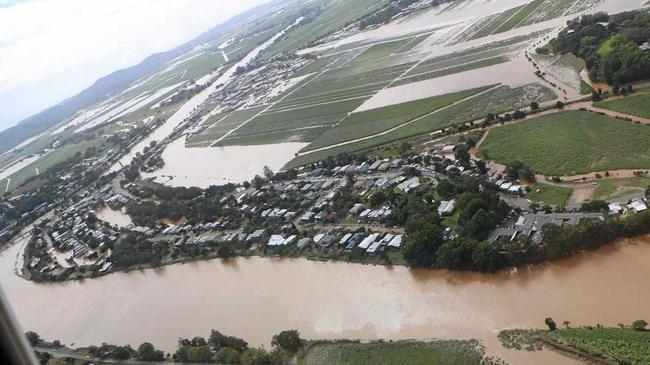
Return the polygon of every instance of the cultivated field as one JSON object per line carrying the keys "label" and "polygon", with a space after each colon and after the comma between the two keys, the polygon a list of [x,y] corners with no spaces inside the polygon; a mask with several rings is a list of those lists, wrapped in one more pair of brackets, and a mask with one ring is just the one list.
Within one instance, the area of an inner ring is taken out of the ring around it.
{"label": "cultivated field", "polygon": [[482,362],[482,349],[475,341],[437,341],[428,343],[408,341],[396,341],[394,342],[358,343],[348,342],[324,342],[307,345],[298,356],[298,364],[302,365],[341,364],[357,365],[428,364],[468,365],[475,364],[491,364],[487,362]]}
{"label": "cultivated field", "polygon": [[[403,139],[431,132],[469,122],[485,116],[489,113],[500,113],[528,106],[531,101],[545,101],[552,100],[556,97],[549,89],[537,84],[532,84],[513,89],[506,86],[495,87],[478,96],[460,102],[411,122],[403,123],[400,127],[380,135],[368,136],[362,140],[348,143],[338,146],[302,154],[288,163],[286,167],[294,167],[316,162],[330,155],[335,155],[342,152],[357,152]],[[305,150],[311,150],[311,146],[307,146]]]}
{"label": "cultivated field", "polygon": [[650,168],[650,127],[621,121],[589,112],[575,111],[565,111],[536,118],[519,123],[498,128],[491,130],[480,150],[480,154],[490,159],[503,163],[521,161],[540,173],[548,175],[572,175],[598,171],[622,169],[639,169]]}
{"label": "cultivated field", "polygon": [[626,97],[622,99],[601,102],[593,104],[597,107],[612,110],[618,112],[629,114],[645,118],[650,118],[650,93],[646,93],[644,94],[639,94]]}
{"label": "cultivated field", "polygon": [[578,328],[574,329],[561,329],[551,334],[551,339],[586,352],[595,356],[612,360],[624,364],[650,364],[650,332],[646,331],[634,331],[629,329],[597,328],[591,329]]}
{"label": "cultivated field", "polygon": [[352,114],[334,127],[328,130],[321,135],[304,150],[312,150],[364,137],[385,131],[426,115],[483,91],[488,90],[491,86],[481,88],[469,90],[456,93],[438,96],[420,100],[385,107]]}
{"label": "cultivated field", "polygon": [[[94,140],[81,142],[75,145],[66,146],[46,154],[40,158],[9,176],[10,182],[8,186],[8,191],[11,192],[20,186],[31,177],[45,172],[46,170],[55,165],[62,162],[78,153],[84,153],[89,147],[99,147],[105,141],[101,137]],[[0,191],[4,192],[7,186],[6,180],[2,180],[0,183]]]}

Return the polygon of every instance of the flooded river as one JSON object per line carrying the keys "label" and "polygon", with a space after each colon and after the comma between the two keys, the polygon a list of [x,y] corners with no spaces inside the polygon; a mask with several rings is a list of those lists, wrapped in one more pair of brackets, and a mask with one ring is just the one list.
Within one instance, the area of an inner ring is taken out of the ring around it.
{"label": "flooded river", "polygon": [[402,267],[367,266],[356,264],[314,262],[301,259],[239,259],[226,263],[216,260],[169,266],[158,271],[150,270],[127,273],[115,273],[98,279],[60,284],[38,285],[20,279],[12,272],[18,244],[0,254],[0,281],[24,328],[37,331],[46,338],[82,345],[105,342],[138,344],[147,340],[169,351],[174,349],[178,337],[207,336],[211,327],[244,338],[253,345],[268,345],[272,335],[283,329],[296,328],[307,338],[418,338],[481,338],[490,351],[514,364],[570,364],[576,362],[549,351],[533,353],[508,351],[499,346],[496,335],[500,329],[516,327],[543,327],[544,318],[550,316],[560,323],[567,319],[574,325],[599,323],[613,325],[649,317],[650,286],[646,280],[650,275],[650,245],[639,241],[626,242],[575,258],[535,268],[491,275],[407,269]]}
{"label": "flooded river", "polygon": [[183,137],[169,144],[162,155],[165,165],[154,173],[142,174],[144,178],[154,177],[158,182],[177,187],[182,186],[189,187],[194,186],[204,188],[214,185],[229,183],[240,183],[246,180],[250,181],[255,175],[262,175],[264,166],[268,166],[274,171],[279,171],[301,149],[306,146],[306,143],[286,143],[267,145],[235,146],[198,148],[186,148]]}

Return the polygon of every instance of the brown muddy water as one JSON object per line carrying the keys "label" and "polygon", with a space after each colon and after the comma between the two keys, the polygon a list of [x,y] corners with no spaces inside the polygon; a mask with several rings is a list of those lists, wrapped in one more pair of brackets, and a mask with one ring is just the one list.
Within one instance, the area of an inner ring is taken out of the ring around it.
{"label": "brown muddy water", "polygon": [[44,337],[78,345],[98,344],[102,342],[137,345],[144,341],[150,341],[168,351],[173,351],[178,337],[207,336],[211,328],[244,338],[253,345],[268,345],[273,334],[285,329],[298,329],[306,338],[415,339],[448,338],[480,338],[488,347],[488,351],[514,364],[571,364],[577,361],[549,351],[531,353],[508,351],[500,346],[496,337],[498,331],[506,328],[543,327],[544,318],[550,316],[558,322],[569,320],[574,325],[599,323],[612,326],[642,318],[649,319],[650,285],[647,280],[650,272],[650,236],[569,259],[537,267],[492,274],[456,273],[441,271],[327,262],[315,262],[302,259],[276,259],[254,258],[233,260],[226,263],[216,260],[169,266],[162,269],[112,274],[95,280],[39,285],[20,279],[13,271],[20,245],[16,245],[0,254],[0,282],[24,328],[37,331]]}
{"label": "brown muddy water", "polygon": [[240,183],[246,180],[251,180],[257,175],[263,176],[264,166],[268,166],[274,171],[279,171],[301,149],[307,144],[294,142],[264,145],[230,146],[222,147],[186,148],[184,138],[179,138],[168,145],[162,154],[165,165],[153,173],[143,173],[144,178],[154,178],[157,182],[176,187],[182,186],[189,187],[194,186],[202,188],[206,188],[212,185],[222,185],[228,183]]}

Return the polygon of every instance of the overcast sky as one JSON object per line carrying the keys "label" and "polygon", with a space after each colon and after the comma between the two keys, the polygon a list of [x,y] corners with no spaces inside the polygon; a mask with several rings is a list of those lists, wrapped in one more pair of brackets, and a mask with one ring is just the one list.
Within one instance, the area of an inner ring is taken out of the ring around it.
{"label": "overcast sky", "polygon": [[231,17],[268,0],[0,0],[0,130],[8,128],[23,119],[49,106],[54,105],[91,85],[95,80],[116,70],[136,64],[151,54],[172,48],[189,40]]}

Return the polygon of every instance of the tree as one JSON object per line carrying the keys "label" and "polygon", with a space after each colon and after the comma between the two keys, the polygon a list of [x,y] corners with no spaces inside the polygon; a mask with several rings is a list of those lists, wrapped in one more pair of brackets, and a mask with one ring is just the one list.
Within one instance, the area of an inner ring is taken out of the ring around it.
{"label": "tree", "polygon": [[570,321],[565,320],[564,322],[563,320],[563,325],[566,326],[564,327],[568,329],[570,324]]}
{"label": "tree", "polygon": [[163,361],[165,357],[163,351],[155,349],[155,348],[151,343],[145,342],[140,345],[137,350],[138,354],[137,355],[140,360],[147,361]]}
{"label": "tree", "polygon": [[252,348],[245,351],[241,358],[241,365],[261,365],[272,364],[272,358],[270,354],[265,350],[261,348]]}
{"label": "tree", "polygon": [[414,222],[410,222],[409,226],[418,227],[414,230],[408,229],[407,237],[403,245],[402,252],[404,258],[411,266],[422,267],[431,267],[436,261],[437,250],[443,241],[442,231],[437,221],[438,219],[437,215],[433,214],[421,218]]}
{"label": "tree", "polygon": [[454,153],[455,154],[455,158],[464,166],[468,166],[471,157],[468,151],[464,146],[459,146],[461,147],[457,147]]}
{"label": "tree", "polygon": [[384,203],[386,200],[386,194],[382,191],[380,190],[373,194],[370,199],[370,203],[372,207],[377,207]]}
{"label": "tree", "polygon": [[215,358],[216,362],[220,364],[240,364],[240,354],[236,350],[227,347],[223,347],[217,351]]}
{"label": "tree", "polygon": [[633,322],[632,327],[635,331],[645,331],[648,324],[645,320],[637,320]]}
{"label": "tree", "polygon": [[548,317],[545,319],[545,323],[548,327],[550,331],[555,331],[557,328],[556,324],[552,318],[550,317]]}
{"label": "tree", "polygon": [[288,330],[280,332],[279,334],[273,336],[271,345],[277,346],[284,350],[292,353],[296,353],[301,346],[302,342],[299,332],[295,330]]}
{"label": "tree", "polygon": [[531,102],[530,106],[531,110],[535,111],[539,109],[539,105],[536,101],[532,101],[534,102]]}
{"label": "tree", "polygon": [[25,333],[25,334],[29,342],[33,347],[41,342],[41,338],[40,337],[37,333],[32,331],[29,331]]}
{"label": "tree", "polygon": [[133,352],[132,348],[128,345],[124,346],[116,346],[111,353],[111,357],[114,359],[119,360],[125,360],[131,358],[133,354]]}
{"label": "tree", "polygon": [[272,181],[275,175],[275,174],[270,167],[266,166],[264,166],[263,171],[263,173],[266,179],[270,181],[271,179]]}
{"label": "tree", "polygon": [[214,354],[206,344],[202,346],[191,346],[187,348],[187,362],[203,362],[201,363],[211,362]]}
{"label": "tree", "polygon": [[556,108],[559,109],[563,109],[564,107],[564,103],[560,101],[557,101],[555,105]]}
{"label": "tree", "polygon": [[228,336],[221,333],[213,329],[208,340],[208,342],[216,351],[223,347],[228,347],[233,349],[241,353],[248,348],[248,343],[242,339],[232,336]]}
{"label": "tree", "polygon": [[455,190],[455,186],[450,182],[446,179],[442,179],[438,184],[436,188],[438,192],[439,195],[444,198],[449,198],[454,195]]}

